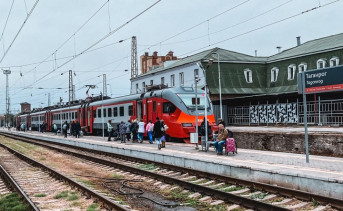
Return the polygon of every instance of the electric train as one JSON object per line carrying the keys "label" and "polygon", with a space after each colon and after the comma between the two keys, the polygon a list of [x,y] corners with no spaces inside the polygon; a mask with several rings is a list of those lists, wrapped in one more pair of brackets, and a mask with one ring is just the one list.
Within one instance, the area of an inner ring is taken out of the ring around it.
{"label": "electric train", "polygon": [[66,107],[45,109],[46,110],[20,115],[19,118],[21,123],[25,122],[30,130],[38,130],[38,126],[43,123],[46,124],[46,130],[51,131],[55,123],[60,130],[62,124],[66,121],[69,123],[73,121],[79,121],[85,134],[101,135],[104,127],[107,134],[107,123],[110,119],[114,128],[122,121],[126,122],[129,120],[137,119],[146,123],[150,120],[154,123],[157,117],[165,123],[170,128],[166,131],[167,141],[172,139],[189,143],[190,134],[195,132],[196,113],[198,114],[199,124],[203,121],[205,114],[205,103],[207,106],[207,117],[212,130],[217,130],[212,104],[208,97],[206,99],[204,90],[197,90],[197,99],[195,96],[195,89],[190,87],[178,87],[176,88],[169,88],[149,91],[141,94],[136,94],[92,102],[84,102],[80,104]]}

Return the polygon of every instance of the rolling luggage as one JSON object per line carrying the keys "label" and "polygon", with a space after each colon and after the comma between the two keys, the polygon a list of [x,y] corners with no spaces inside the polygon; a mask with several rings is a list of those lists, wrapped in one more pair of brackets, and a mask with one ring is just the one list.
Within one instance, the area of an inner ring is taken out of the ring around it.
{"label": "rolling luggage", "polygon": [[233,152],[234,155],[236,153],[237,155],[237,151],[236,144],[234,138],[227,138],[226,141],[225,148],[225,152],[226,156],[229,152]]}

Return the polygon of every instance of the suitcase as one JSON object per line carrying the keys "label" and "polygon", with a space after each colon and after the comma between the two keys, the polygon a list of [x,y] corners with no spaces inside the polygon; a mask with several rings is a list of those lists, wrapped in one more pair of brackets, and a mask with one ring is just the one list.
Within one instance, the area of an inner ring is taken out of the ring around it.
{"label": "suitcase", "polygon": [[236,153],[237,155],[237,151],[236,144],[234,138],[227,138],[226,140],[225,149],[225,153],[228,154],[229,152],[233,152],[234,155]]}

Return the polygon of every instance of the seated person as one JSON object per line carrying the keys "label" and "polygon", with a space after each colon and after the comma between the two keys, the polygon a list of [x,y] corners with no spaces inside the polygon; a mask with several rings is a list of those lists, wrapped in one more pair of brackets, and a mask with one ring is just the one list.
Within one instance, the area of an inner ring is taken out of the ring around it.
{"label": "seated person", "polygon": [[222,150],[223,152],[223,146],[226,142],[226,140],[228,136],[228,131],[224,128],[223,124],[219,124],[219,129],[217,139],[213,144],[217,151],[217,155],[221,155],[223,154]]}

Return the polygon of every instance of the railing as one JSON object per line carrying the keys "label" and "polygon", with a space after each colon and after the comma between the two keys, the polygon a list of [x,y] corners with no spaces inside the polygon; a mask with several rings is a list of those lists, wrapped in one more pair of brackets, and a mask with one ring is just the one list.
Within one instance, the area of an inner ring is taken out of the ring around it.
{"label": "railing", "polygon": [[[287,102],[289,103],[269,104],[265,104],[246,106],[228,107],[228,123],[232,125],[257,125],[264,124],[262,125],[285,124],[303,124],[304,117],[303,110],[303,102]],[[311,101],[307,102],[308,120],[308,124],[317,125],[343,125],[343,99],[335,100],[323,100],[321,101],[319,96],[318,101]]]}

